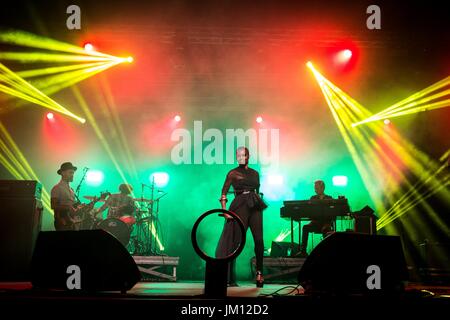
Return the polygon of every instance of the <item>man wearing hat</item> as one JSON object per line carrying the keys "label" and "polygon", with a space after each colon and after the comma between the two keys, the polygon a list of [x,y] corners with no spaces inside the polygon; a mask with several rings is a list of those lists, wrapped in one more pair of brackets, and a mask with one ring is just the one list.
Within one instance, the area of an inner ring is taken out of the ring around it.
{"label": "man wearing hat", "polygon": [[71,162],[64,162],[61,166],[57,173],[57,174],[61,175],[61,180],[52,188],[51,193],[51,206],[54,211],[54,222],[55,230],[73,230],[73,224],[70,218],[69,213],[74,209],[73,207],[75,203],[75,194],[73,190],[70,186],[70,184],[73,180],[74,174],[78,167],[73,166]]}

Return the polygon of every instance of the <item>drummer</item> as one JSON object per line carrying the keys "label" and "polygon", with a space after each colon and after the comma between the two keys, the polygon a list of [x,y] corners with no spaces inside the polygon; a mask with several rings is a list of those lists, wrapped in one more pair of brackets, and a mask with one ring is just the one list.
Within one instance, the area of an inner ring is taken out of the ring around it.
{"label": "drummer", "polygon": [[132,186],[128,184],[120,184],[119,189],[120,193],[110,195],[103,206],[99,208],[97,214],[101,213],[108,208],[108,213],[107,218],[119,218],[123,216],[132,216],[135,209],[135,204],[133,199],[130,195],[133,190]]}

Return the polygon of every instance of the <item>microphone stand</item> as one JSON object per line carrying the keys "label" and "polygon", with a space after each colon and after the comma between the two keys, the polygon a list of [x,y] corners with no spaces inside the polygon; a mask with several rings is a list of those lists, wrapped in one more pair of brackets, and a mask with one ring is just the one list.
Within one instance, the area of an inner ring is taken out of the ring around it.
{"label": "microphone stand", "polygon": [[154,187],[155,185],[154,176],[152,177],[151,192],[151,196],[150,201],[151,199],[150,206],[150,254],[155,255],[156,255],[156,252],[153,251],[153,234],[154,226],[153,215],[154,205],[153,201],[154,197]]}
{"label": "microphone stand", "polygon": [[82,204],[81,203],[81,202],[79,198],[79,196],[81,185],[83,182],[89,169],[88,168],[84,168],[83,171],[84,172],[82,178],[79,183],[76,189],[75,195],[77,199],[78,203]]}
{"label": "microphone stand", "polygon": [[153,229],[154,231],[153,224],[153,213],[154,207],[153,203],[154,191],[155,187],[154,176],[152,179],[152,183],[150,186],[143,183],[141,183],[141,201],[145,198],[143,197],[144,193],[144,188],[147,187],[151,190],[151,192],[150,207],[146,206],[149,212],[149,233],[150,231],[149,240],[149,250],[145,253],[150,255],[154,255],[156,254],[153,250]]}
{"label": "microphone stand", "polygon": [[[153,176],[151,185],[147,185],[141,182],[141,199],[143,199],[144,192],[144,188],[147,187],[151,190],[150,202],[150,206],[148,207],[149,215],[149,222],[150,220],[149,227],[150,234],[149,245],[149,251],[147,254],[153,255],[157,255],[156,249],[157,241],[153,241],[153,237],[157,238],[158,234],[158,221],[154,221],[158,219],[157,214],[159,211],[159,200],[163,197],[169,193],[163,192],[162,195],[155,199],[155,180]],[[162,192],[158,190],[157,192]],[[156,202],[156,207],[155,205]]]}

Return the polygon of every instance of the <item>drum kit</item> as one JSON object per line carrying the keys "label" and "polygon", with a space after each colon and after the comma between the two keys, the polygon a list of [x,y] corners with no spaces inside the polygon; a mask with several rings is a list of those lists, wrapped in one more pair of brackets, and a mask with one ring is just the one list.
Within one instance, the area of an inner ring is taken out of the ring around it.
{"label": "drum kit", "polygon": [[[158,217],[159,201],[166,193],[155,199],[153,196],[153,190],[154,186],[152,185],[151,199],[142,197],[132,199],[136,205],[133,212],[124,211],[116,207],[110,207],[108,213],[108,217],[105,219],[94,218],[90,226],[84,229],[101,229],[107,231],[119,240],[128,250],[132,255],[157,255],[158,251],[156,247],[156,242],[152,239],[159,237],[159,222]],[[85,199],[91,201],[98,198],[92,196],[84,196]],[[95,217],[97,213],[96,209],[92,209],[91,216]],[[96,200],[105,202],[106,199]]]}

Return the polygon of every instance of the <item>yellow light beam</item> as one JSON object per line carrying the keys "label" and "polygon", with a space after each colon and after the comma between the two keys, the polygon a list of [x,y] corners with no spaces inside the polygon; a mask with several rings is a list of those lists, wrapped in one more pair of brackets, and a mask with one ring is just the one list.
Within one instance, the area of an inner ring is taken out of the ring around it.
{"label": "yellow light beam", "polygon": [[122,179],[125,183],[129,183],[128,182],[113,152],[108,143],[106,138],[97,123],[96,120],[83,96],[80,91],[76,85],[71,87],[73,93],[86,115],[89,120],[89,122],[101,143]]}
{"label": "yellow light beam", "polygon": [[[70,55],[49,53],[31,52],[0,52],[0,60],[13,61],[24,63],[52,62],[53,63],[74,62],[78,63],[83,62],[107,62],[116,61],[119,59],[127,59],[125,58],[119,58],[113,57],[113,58],[90,56],[84,56]],[[117,62],[122,62],[121,60]]]}
{"label": "yellow light beam", "polygon": [[[0,161],[5,167],[16,179],[25,180],[33,180],[40,181],[34,171],[29,164],[25,157],[16,144],[9,133],[6,128],[0,120],[0,148],[7,154],[11,161],[8,161],[4,156],[0,154]],[[43,185],[42,194],[42,201],[45,208],[51,212],[50,203],[50,196]]]}
{"label": "yellow light beam", "polygon": [[5,43],[21,46],[47,50],[54,51],[66,52],[75,54],[95,56],[109,58],[114,56],[95,51],[87,51],[83,48],[67,43],[59,41],[49,38],[18,30],[8,30],[0,32],[0,42]]}
{"label": "yellow light beam", "polygon": [[104,64],[104,62],[96,62],[92,63],[86,63],[63,66],[51,67],[38,69],[28,70],[17,72],[15,73],[20,77],[25,79],[35,77],[45,76],[47,75],[71,71],[82,69],[87,69],[87,68],[99,66]]}
{"label": "yellow light beam", "polygon": [[430,93],[447,86],[450,85],[450,75],[444,79],[426,88],[395,104],[378,113],[367,118],[359,122],[354,123],[353,126],[357,126],[369,122],[388,118],[387,114],[395,113],[395,110],[400,109],[405,105],[413,105],[416,100],[423,98],[422,101],[427,101],[429,98],[425,97],[430,94]]}
{"label": "yellow light beam", "polygon": [[42,90],[45,93],[49,95],[58,92],[63,89],[67,88],[74,85],[101,72],[106,70],[111,67],[118,63],[112,62],[99,67],[92,70],[87,73],[82,73],[77,76],[73,76],[72,78],[68,78],[60,79],[52,85],[43,87]]}
{"label": "yellow light beam", "polygon": [[[350,127],[351,121],[357,120],[357,114],[361,115],[365,113],[370,114],[358,104],[358,108],[354,103],[355,101],[345,94],[342,96],[343,92],[333,85],[316,71],[310,64],[309,67],[313,72],[325,96],[327,103],[332,109],[331,110],[334,117],[340,119],[337,122],[339,130]],[[371,144],[373,148],[379,152],[381,157],[385,157],[383,150],[379,148],[367,134],[365,134],[365,138],[361,140],[361,137],[358,138],[363,147],[365,139],[370,139],[366,141]],[[347,145],[351,151],[354,147],[352,140],[344,131],[344,140],[348,142]],[[389,141],[389,137],[385,134],[383,130],[378,130],[387,141]],[[389,160],[389,158],[386,158],[387,163],[392,169],[396,169]],[[414,171],[418,172],[418,167],[423,171],[423,166],[416,164],[413,166],[417,169]],[[359,158],[357,155],[354,160],[359,170],[361,168],[358,166]],[[347,106],[349,107],[355,112],[355,116],[348,112]],[[344,119],[342,123],[341,117],[347,112],[347,119]],[[397,148],[397,152],[401,151],[405,155],[406,150]],[[337,91],[336,95],[326,87],[328,86],[331,89]],[[339,110],[340,115],[339,117],[334,109]],[[409,158],[409,163],[415,159],[409,156]],[[366,163],[370,163],[371,159],[366,159]],[[417,199],[420,199],[420,195],[416,195]],[[351,152],[353,158],[356,155]],[[364,179],[365,174],[362,173]],[[365,179],[362,180],[366,183]],[[367,151],[367,148],[363,149]],[[368,187],[369,191],[370,187]]]}
{"label": "yellow light beam", "polygon": [[18,76],[16,75],[2,64],[0,62],[0,70],[7,75],[9,79],[13,80],[19,83],[29,92],[33,92],[33,96],[44,102],[49,106],[53,107],[55,111],[65,114],[83,123],[86,120],[74,114],[65,108],[33,86]]}
{"label": "yellow light beam", "polygon": [[[386,219],[384,219],[381,223],[377,223],[377,229],[381,229],[398,218],[402,216],[410,210],[415,207],[419,204],[424,202],[425,200],[448,187],[450,184],[450,180],[446,179],[442,184],[442,185],[435,189],[423,195],[419,198],[415,198],[415,199],[409,202],[403,207],[401,211],[397,210],[401,208],[395,209],[395,215],[391,216]],[[449,230],[445,223],[442,219],[438,219],[441,220],[436,224],[444,230]]]}
{"label": "yellow light beam", "polygon": [[394,109],[396,109],[404,105],[417,100],[418,99],[424,97],[432,92],[442,88],[445,87],[450,84],[450,76],[447,77],[428,87],[404,99],[400,101],[380,112],[378,114],[382,115],[385,113],[389,112]]}
{"label": "yellow light beam", "polygon": [[389,118],[393,118],[416,113],[438,109],[448,107],[450,107],[450,98],[445,100],[429,104],[422,106],[420,106],[406,110],[399,112],[397,112],[383,116],[377,118],[376,120],[381,120]]}
{"label": "yellow light beam", "polygon": [[122,148],[124,151],[124,157],[128,165],[129,171],[133,179],[137,182],[139,181],[137,171],[133,157],[128,144],[128,140],[126,139],[122,124],[119,117],[113,95],[108,82],[106,76],[100,76],[100,83],[102,88],[102,92],[105,94],[105,103],[101,105],[107,106],[112,116],[112,121],[116,128]]}
{"label": "yellow light beam", "polygon": [[[101,65],[87,69],[82,72],[78,71],[65,73],[52,77],[51,85],[45,81],[41,81],[37,83],[33,81],[33,85],[37,86],[44,94],[49,95],[53,94],[63,89],[71,86],[86,79],[95,75],[117,64],[117,62],[112,62],[108,63],[102,63]],[[23,106],[24,102],[18,102],[13,106],[9,106],[7,110],[2,110],[2,112],[10,111],[16,108]]]}
{"label": "yellow light beam", "polygon": [[40,89],[40,90],[44,90],[50,87],[58,85],[62,85],[66,88],[69,83],[72,85],[74,79],[77,79],[77,82],[88,78],[117,64],[116,62],[109,62],[107,63],[103,63],[99,65],[79,70],[76,70],[46,77],[32,81],[32,85]]}
{"label": "yellow light beam", "polygon": [[383,117],[390,114],[397,114],[404,111],[408,111],[412,109],[415,109],[421,105],[446,96],[450,94],[450,88],[449,90],[445,90],[441,92],[431,95],[419,100],[416,100],[405,105],[390,111],[386,113],[382,113],[377,116],[383,116]]}

